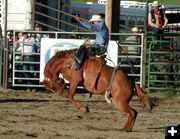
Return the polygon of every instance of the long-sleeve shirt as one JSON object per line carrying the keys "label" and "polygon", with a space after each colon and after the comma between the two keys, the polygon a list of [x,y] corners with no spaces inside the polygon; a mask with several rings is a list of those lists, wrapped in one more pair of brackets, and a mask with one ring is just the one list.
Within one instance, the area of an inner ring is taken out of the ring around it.
{"label": "long-sleeve shirt", "polygon": [[22,53],[24,55],[32,55],[32,53],[35,53],[35,39],[33,38],[25,38],[27,39],[23,38],[20,38],[18,43],[19,45],[16,49],[16,51],[18,51]]}
{"label": "long-sleeve shirt", "polygon": [[100,45],[107,46],[109,41],[109,31],[107,27],[103,21],[99,22],[98,25],[92,24],[86,21],[80,21],[81,24],[85,27],[93,31],[95,31],[96,35],[96,37],[92,44],[95,45]]}

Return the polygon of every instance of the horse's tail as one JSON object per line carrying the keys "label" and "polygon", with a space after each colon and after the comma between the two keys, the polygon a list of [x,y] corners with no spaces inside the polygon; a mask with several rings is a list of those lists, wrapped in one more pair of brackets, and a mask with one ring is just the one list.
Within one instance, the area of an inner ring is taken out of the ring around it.
{"label": "horse's tail", "polygon": [[139,85],[135,84],[136,91],[137,95],[143,103],[145,106],[144,106],[147,111],[151,111],[153,106],[153,104],[150,97],[148,96],[147,92],[143,91],[143,90]]}

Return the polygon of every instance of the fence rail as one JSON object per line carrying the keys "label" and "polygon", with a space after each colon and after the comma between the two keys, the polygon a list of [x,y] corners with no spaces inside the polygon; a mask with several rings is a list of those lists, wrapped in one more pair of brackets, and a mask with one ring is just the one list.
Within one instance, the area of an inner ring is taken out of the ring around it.
{"label": "fence rail", "polygon": [[3,60],[3,41],[1,37],[0,40],[0,88],[2,85],[2,75],[4,74],[2,74]]}

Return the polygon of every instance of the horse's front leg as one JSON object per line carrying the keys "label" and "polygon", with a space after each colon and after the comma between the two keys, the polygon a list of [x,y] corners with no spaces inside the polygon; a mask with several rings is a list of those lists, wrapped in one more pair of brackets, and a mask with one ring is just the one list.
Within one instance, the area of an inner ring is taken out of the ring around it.
{"label": "horse's front leg", "polygon": [[77,109],[83,112],[89,112],[89,111],[88,107],[85,106],[81,104],[74,99],[75,92],[78,85],[82,80],[82,78],[81,74],[73,74],[76,76],[72,76],[71,79],[70,83],[68,96],[69,102],[73,104]]}
{"label": "horse's front leg", "polygon": [[68,90],[66,89],[61,88],[63,87],[59,87],[57,88],[59,89],[55,90],[55,94],[56,96],[60,96],[66,98],[68,98]]}
{"label": "horse's front leg", "polygon": [[64,79],[61,78],[57,79],[54,83],[53,81],[54,85],[54,91],[56,96],[68,97],[67,96],[67,90],[65,90],[66,86]]}

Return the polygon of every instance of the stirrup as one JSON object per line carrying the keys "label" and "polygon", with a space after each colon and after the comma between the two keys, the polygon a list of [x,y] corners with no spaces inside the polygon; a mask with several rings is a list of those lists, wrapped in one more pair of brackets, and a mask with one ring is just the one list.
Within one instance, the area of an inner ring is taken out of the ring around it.
{"label": "stirrup", "polygon": [[71,69],[72,65],[73,64],[67,64],[63,67],[70,69]]}
{"label": "stirrup", "polygon": [[71,63],[70,69],[77,70],[81,67],[80,66],[76,60],[73,60],[72,65]]}

